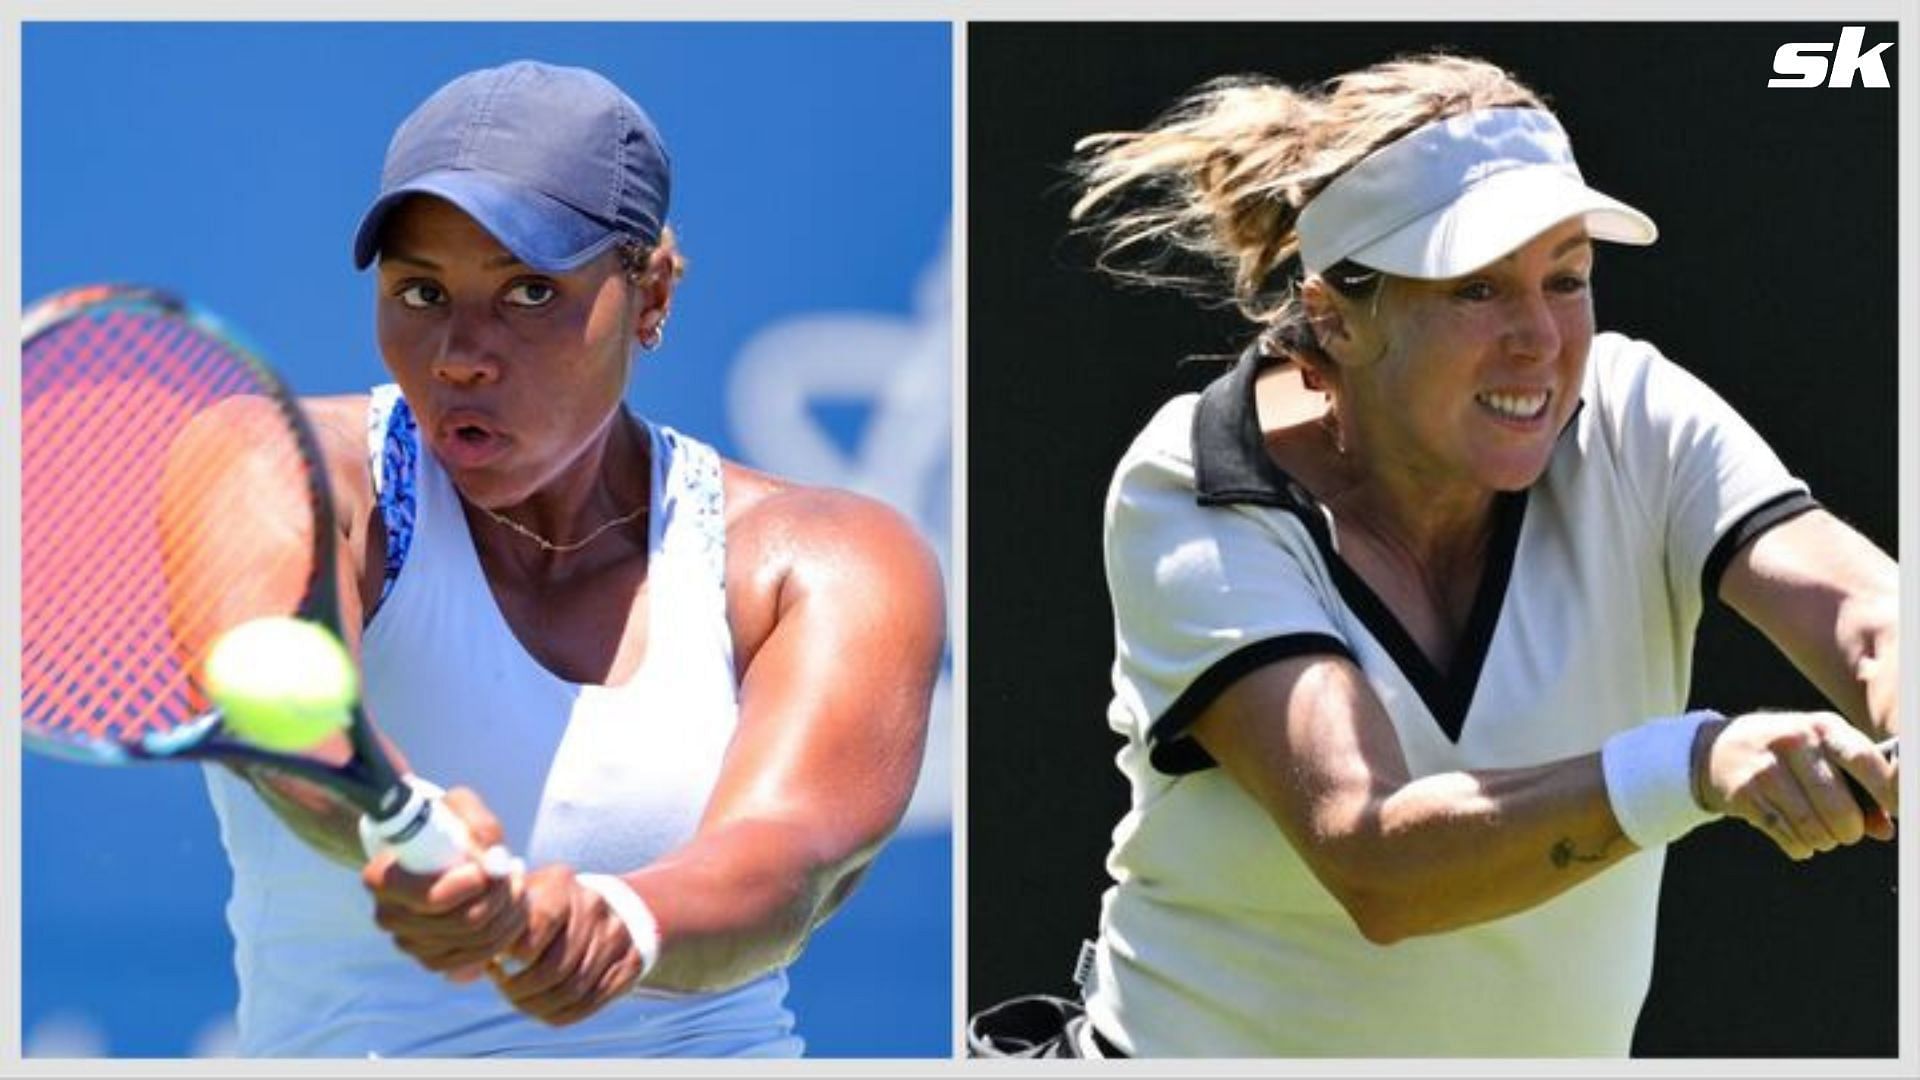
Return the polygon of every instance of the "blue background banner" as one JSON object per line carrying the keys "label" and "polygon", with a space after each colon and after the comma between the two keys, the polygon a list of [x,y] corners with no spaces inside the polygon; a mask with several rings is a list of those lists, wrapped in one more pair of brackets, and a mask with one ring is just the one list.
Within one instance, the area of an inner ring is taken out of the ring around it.
{"label": "blue background banner", "polygon": [[[385,379],[373,344],[371,280],[350,267],[350,234],[375,190],[387,138],[417,102],[459,72],[525,57],[595,68],[626,89],[655,119],[675,160],[672,218],[691,263],[664,347],[643,357],[629,395],[637,408],[762,469],[875,494],[909,514],[949,561],[950,384],[948,247],[951,184],[950,31],[946,24],[35,24],[22,33],[23,303],[69,285],[118,280],[167,287],[234,323],[305,395],[358,391]],[[170,1056],[223,1053],[230,1045],[235,985],[222,907],[230,880],[199,770],[191,768],[101,770],[29,757],[22,770],[22,1030],[27,1055]],[[816,1056],[947,1056],[952,1049],[949,689],[943,678],[923,778],[907,821],[852,902],[821,930],[793,972],[792,1006]]]}

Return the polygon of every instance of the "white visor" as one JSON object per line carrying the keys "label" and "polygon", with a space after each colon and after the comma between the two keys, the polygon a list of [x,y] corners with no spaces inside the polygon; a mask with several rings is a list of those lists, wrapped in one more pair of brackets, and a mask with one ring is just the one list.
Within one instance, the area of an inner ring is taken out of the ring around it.
{"label": "white visor", "polygon": [[1563,221],[1583,216],[1591,238],[1640,245],[1653,243],[1658,229],[1646,214],[1587,186],[1574,160],[1567,135],[1552,115],[1538,109],[1493,107],[1434,121],[1375,151],[1329,183],[1302,210],[1297,225],[1303,267],[1314,274],[1347,260],[1397,276],[1422,279],[1449,279],[1486,266]]}

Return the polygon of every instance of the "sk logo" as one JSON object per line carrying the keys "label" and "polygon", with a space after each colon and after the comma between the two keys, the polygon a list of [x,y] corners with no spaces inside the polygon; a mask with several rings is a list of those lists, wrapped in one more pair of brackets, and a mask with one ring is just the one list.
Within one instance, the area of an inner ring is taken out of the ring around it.
{"label": "sk logo", "polygon": [[[1767,81],[1770,88],[1797,88],[1825,86],[1832,88],[1851,88],[1856,73],[1866,88],[1889,88],[1889,80],[1880,54],[1894,43],[1883,42],[1862,53],[1865,30],[1863,26],[1850,26],[1843,29],[1837,46],[1828,42],[1792,42],[1781,45],[1774,57],[1773,70],[1781,76]],[[1833,52],[1831,67],[1825,53]]]}

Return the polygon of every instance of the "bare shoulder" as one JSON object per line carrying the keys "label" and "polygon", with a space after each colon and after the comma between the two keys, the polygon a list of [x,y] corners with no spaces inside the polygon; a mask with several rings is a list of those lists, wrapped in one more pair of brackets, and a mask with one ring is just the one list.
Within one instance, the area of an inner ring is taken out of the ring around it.
{"label": "bare shoulder", "polygon": [[729,462],[724,467],[729,576],[780,577],[797,572],[812,575],[875,575],[889,579],[902,576],[939,575],[931,550],[914,526],[899,512],[881,501],[841,489],[801,484]]}
{"label": "bare shoulder", "polygon": [[875,499],[840,489],[800,484],[730,462],[724,464],[729,608],[738,642],[750,652],[784,615],[810,600],[827,599],[831,608],[853,615],[872,606],[885,609],[881,617],[905,630],[943,617],[944,594],[938,562],[924,538],[900,512]]}

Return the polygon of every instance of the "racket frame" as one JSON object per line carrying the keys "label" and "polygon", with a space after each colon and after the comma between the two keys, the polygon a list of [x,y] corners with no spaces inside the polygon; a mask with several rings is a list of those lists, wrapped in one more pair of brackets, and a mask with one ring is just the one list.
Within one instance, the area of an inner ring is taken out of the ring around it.
{"label": "racket frame", "polygon": [[[23,746],[64,759],[95,765],[123,765],[149,761],[198,760],[268,768],[319,785],[347,800],[376,822],[384,823],[417,799],[381,745],[378,735],[357,699],[349,705],[351,722],[344,731],[352,751],[345,766],[337,766],[302,756],[266,750],[228,734],[217,706],[165,732],[150,732],[130,740],[57,735],[22,725]],[[314,527],[312,566],[304,594],[293,615],[322,625],[344,641],[336,563],[338,551],[331,487],[316,436],[289,387],[242,336],[216,317],[163,290],[137,285],[107,284],[71,288],[32,304],[22,319],[22,366],[26,367],[33,342],[72,320],[110,308],[150,309],[219,341],[246,366],[293,436],[303,468]]]}

